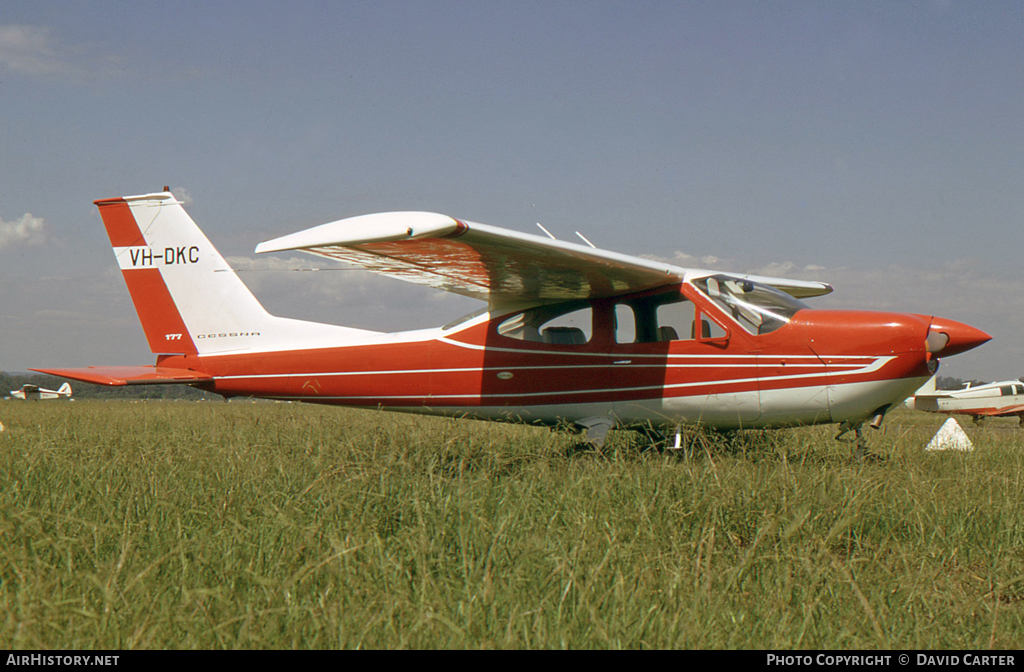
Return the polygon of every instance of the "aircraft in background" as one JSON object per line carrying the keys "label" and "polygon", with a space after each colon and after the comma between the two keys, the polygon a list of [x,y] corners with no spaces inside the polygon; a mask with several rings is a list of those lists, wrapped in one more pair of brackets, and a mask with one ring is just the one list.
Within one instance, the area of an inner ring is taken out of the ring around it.
{"label": "aircraft in background", "polygon": [[228,397],[245,396],[575,428],[599,446],[612,428],[634,429],[680,440],[682,426],[695,423],[718,429],[757,428],[832,423],[856,432],[859,453],[864,447],[862,423],[880,424],[887,410],[921,386],[936,371],[938,359],[974,348],[990,339],[983,331],[951,320],[918,314],[813,309],[802,300],[833,291],[829,284],[686,268],[426,212],[390,212],[343,219],[259,244],[256,253],[299,250],[393,277],[480,299],[487,307],[439,328],[385,333],[269,315],[166,188],[164,192],[96,201],[152,352],[157,355],[156,365],[35,370],[106,386],[183,383]]}
{"label": "aircraft in background", "polygon": [[935,376],[904,403],[907,407],[917,410],[951,415],[955,414],[971,416],[974,422],[979,424],[984,418],[1018,416],[1021,427],[1024,427],[1024,383],[1019,380],[996,382],[980,385],[969,385],[963,389],[953,390],[938,390]]}
{"label": "aircraft in background", "polygon": [[70,384],[65,381],[58,390],[52,390],[44,388],[31,384],[26,384],[19,390],[10,391],[10,396],[13,398],[30,401],[60,399],[64,398],[71,399],[72,391]]}

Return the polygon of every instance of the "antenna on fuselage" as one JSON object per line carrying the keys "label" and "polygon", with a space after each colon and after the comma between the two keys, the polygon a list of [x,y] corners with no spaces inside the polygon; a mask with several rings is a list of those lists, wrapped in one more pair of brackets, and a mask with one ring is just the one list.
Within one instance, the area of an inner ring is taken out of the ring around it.
{"label": "antenna on fuselage", "polygon": [[553,240],[557,240],[557,238],[538,222],[535,224],[549,237]]}
{"label": "antenna on fuselage", "polygon": [[578,231],[575,231],[575,234],[592,248],[597,249],[595,245],[588,239],[582,234]]}

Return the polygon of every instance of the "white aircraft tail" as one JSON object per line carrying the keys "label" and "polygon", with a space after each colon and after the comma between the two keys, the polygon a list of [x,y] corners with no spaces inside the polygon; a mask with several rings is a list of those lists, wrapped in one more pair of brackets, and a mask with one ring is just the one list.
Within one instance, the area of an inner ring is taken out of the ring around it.
{"label": "white aircraft tail", "polygon": [[65,381],[57,391],[58,394],[64,396],[72,396],[72,389],[69,383]]}
{"label": "white aircraft tail", "polygon": [[935,393],[937,389],[937,376],[933,375],[921,388],[914,393],[917,394],[928,394]]}
{"label": "white aircraft tail", "polygon": [[277,317],[268,314],[171,193],[164,192],[95,201],[100,213],[151,349],[154,354],[213,354],[304,347],[312,348],[338,345],[375,332]]}

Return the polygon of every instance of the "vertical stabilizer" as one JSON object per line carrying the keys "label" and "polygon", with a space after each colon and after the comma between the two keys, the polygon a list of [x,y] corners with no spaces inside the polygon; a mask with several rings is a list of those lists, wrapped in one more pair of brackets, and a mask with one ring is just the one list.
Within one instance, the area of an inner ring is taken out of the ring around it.
{"label": "vertical stabilizer", "polygon": [[208,354],[281,349],[288,347],[325,347],[368,333],[361,330],[270,316],[169,191],[95,201],[99,210],[152,352],[156,354]]}
{"label": "vertical stabilizer", "polygon": [[268,314],[240,280],[170,192],[162,192],[138,196],[96,201],[151,349],[156,354],[193,354],[244,349],[252,345],[252,333],[258,331]]}

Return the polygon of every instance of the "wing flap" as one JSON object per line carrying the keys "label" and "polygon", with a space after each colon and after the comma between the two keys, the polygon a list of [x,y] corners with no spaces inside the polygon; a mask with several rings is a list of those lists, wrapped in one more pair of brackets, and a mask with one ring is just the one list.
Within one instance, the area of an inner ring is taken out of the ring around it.
{"label": "wing flap", "polygon": [[214,380],[211,375],[195,371],[168,367],[148,366],[91,366],[83,368],[55,369],[30,369],[42,373],[99,385],[116,386],[158,384],[191,384]]}

